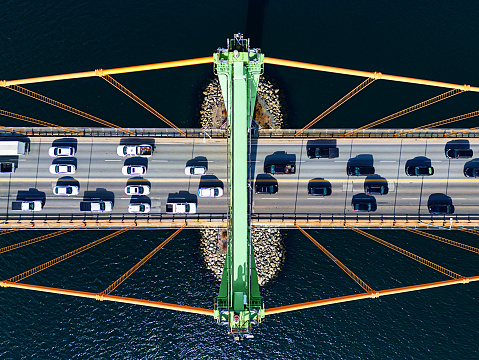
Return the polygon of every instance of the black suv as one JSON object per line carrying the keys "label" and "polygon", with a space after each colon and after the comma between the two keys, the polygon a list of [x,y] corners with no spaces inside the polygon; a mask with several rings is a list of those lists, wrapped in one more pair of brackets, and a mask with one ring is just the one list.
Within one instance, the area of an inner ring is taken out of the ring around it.
{"label": "black suv", "polygon": [[375,173],[375,168],[372,166],[348,166],[347,169],[347,175],[350,176],[365,176],[374,175]]}
{"label": "black suv", "polygon": [[434,173],[434,168],[431,166],[425,165],[422,165],[418,166],[407,166],[405,169],[406,175],[411,176],[432,176]]}
{"label": "black suv", "polygon": [[338,158],[339,156],[339,149],[336,147],[330,147],[312,146],[307,149],[307,154],[308,158]]}
{"label": "black suv", "polygon": [[293,164],[272,164],[270,165],[265,165],[264,168],[264,172],[267,174],[294,174],[295,172],[295,165]]}
{"label": "black suv", "polygon": [[356,200],[352,200],[352,203],[353,211],[358,212],[373,212],[377,210],[377,204],[374,202],[370,200],[366,199],[358,199]]}
{"label": "black suv", "polygon": [[371,195],[384,195],[388,194],[388,186],[386,182],[382,183],[368,183],[367,180],[364,184],[364,190],[366,194]]}
{"label": "black suv", "polygon": [[453,214],[455,209],[453,205],[449,204],[437,203],[431,203],[433,204],[429,204],[428,209],[431,214]]}
{"label": "black suv", "polygon": [[464,169],[464,173],[465,177],[475,177],[473,178],[479,177],[479,167],[465,167]]}
{"label": "black suv", "polygon": [[255,189],[256,193],[261,194],[274,194],[278,192],[278,186],[277,184],[265,185],[256,183],[255,185]]}
{"label": "black suv", "polygon": [[473,155],[473,150],[471,149],[455,149],[452,148],[445,150],[445,156],[450,159],[458,159],[471,158]]}
{"label": "black suv", "polygon": [[318,186],[308,186],[308,195],[311,196],[327,196],[331,195],[332,191],[331,187],[329,186],[322,186],[316,185]]}

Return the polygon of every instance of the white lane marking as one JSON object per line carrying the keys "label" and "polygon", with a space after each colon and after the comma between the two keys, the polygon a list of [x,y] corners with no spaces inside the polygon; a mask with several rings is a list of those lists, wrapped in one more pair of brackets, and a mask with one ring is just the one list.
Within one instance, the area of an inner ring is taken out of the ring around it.
{"label": "white lane marking", "polygon": [[343,160],[345,161],[341,160],[336,160],[333,162],[340,162],[345,163],[343,162],[348,162],[348,160]]}
{"label": "white lane marking", "polygon": [[432,161],[430,162],[435,163],[439,162],[439,163],[443,161],[438,160],[440,161],[435,160],[437,161]]}
{"label": "white lane marking", "polygon": [[18,161],[27,161],[27,159],[18,159]]}
{"label": "white lane marking", "polygon": [[420,198],[400,198],[403,200],[417,200]]}
{"label": "white lane marking", "polygon": [[386,160],[382,160],[379,162],[383,163],[381,162],[388,163],[395,163],[398,161],[392,160],[390,161]]}
{"label": "white lane marking", "polygon": [[114,162],[118,162],[123,161],[121,159],[115,160],[110,160],[106,159],[105,161]]}
{"label": "white lane marking", "polygon": [[269,200],[276,200],[280,198],[260,198],[264,200],[266,199]]}

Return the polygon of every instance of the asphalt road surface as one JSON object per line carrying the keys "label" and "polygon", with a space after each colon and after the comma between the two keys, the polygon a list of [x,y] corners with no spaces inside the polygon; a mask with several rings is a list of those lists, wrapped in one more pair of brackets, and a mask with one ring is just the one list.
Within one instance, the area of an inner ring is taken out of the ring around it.
{"label": "asphalt road surface", "polygon": [[[479,167],[479,140],[417,139],[323,139],[319,140],[257,139],[252,142],[250,160],[254,188],[255,179],[265,179],[278,185],[279,191],[275,194],[253,194],[252,211],[259,214],[280,213],[315,214],[353,214],[351,203],[352,198],[366,198],[378,205],[375,214],[418,215],[429,214],[427,207],[429,201],[445,201],[454,205],[456,214],[479,214],[479,179],[466,178],[463,173],[465,163],[474,164]],[[30,154],[16,158],[0,157],[0,161],[15,160],[19,169],[13,174],[0,174],[0,214],[12,213],[11,202],[18,199],[40,199],[44,201],[42,213],[55,214],[80,214],[80,201],[95,199],[110,200],[114,202],[113,214],[128,213],[128,203],[133,202],[146,202],[151,204],[151,213],[165,213],[165,202],[186,200],[197,202],[198,213],[226,213],[228,208],[227,157],[227,145],[225,139],[125,139],[122,143],[149,143],[155,145],[155,152],[151,158],[125,158],[117,155],[116,149],[122,140],[114,138],[94,138],[60,139],[44,138],[30,138]],[[309,159],[306,153],[307,147],[313,144],[339,147],[339,157],[334,159]],[[275,175],[271,177],[263,175],[264,162],[268,163],[287,162],[296,164],[296,174]],[[324,197],[308,197],[307,188],[312,179],[327,181],[331,185],[332,195]],[[428,164],[434,167],[434,175],[426,177],[410,177],[405,174],[405,164]],[[470,147],[478,158],[451,160],[445,157],[445,147]],[[78,150],[73,158],[53,158],[48,155],[48,149],[53,145],[73,145]],[[347,177],[346,170],[347,164],[375,166],[375,176]],[[389,194],[369,197],[364,193],[364,184],[366,180],[375,183],[388,183]],[[198,198],[197,193],[199,185],[206,186],[223,186],[226,195],[219,198]],[[147,196],[137,198],[125,195],[124,189],[127,184],[149,184],[152,192]],[[80,195],[70,197],[53,195],[52,188],[60,183],[80,186]],[[48,171],[51,163],[65,163],[76,164],[77,170],[74,175],[53,175]],[[122,174],[121,169],[124,164],[142,164],[148,167],[144,177],[130,177]],[[186,165],[206,165],[208,170],[206,176],[188,176],[183,172]]]}

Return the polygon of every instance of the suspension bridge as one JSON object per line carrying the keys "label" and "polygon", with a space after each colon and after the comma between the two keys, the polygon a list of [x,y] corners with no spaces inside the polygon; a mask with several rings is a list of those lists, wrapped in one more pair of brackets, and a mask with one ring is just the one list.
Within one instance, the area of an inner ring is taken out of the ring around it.
{"label": "suspension bridge", "polygon": [[[251,336],[251,326],[263,321],[267,315],[339,303],[478,281],[479,276],[462,275],[370,234],[366,228],[400,229],[478,254],[479,249],[424,231],[428,229],[452,229],[478,235],[479,214],[475,200],[478,194],[475,176],[468,176],[468,169],[479,169],[479,161],[450,158],[448,151],[470,151],[479,148],[479,128],[457,129],[443,126],[479,115],[478,110],[409,129],[372,129],[389,121],[466,92],[479,92],[479,87],[325,66],[265,57],[259,49],[250,48],[249,40],[238,33],[211,57],[24,79],[0,81],[0,87],[70,112],[102,126],[83,128],[58,125],[0,109],[0,115],[33,124],[25,127],[0,126],[1,142],[17,142],[25,145],[25,154],[0,154],[0,162],[12,163],[16,171],[0,174],[0,235],[28,229],[49,229],[52,233],[0,248],[0,254],[81,229],[107,229],[115,231],[91,243],[0,282],[3,288],[15,288],[154,307],[211,316],[238,339]],[[206,309],[111,295],[114,290],[185,228],[227,228],[228,248],[220,289],[213,308]],[[252,227],[273,227],[298,229],[365,291],[358,294],[266,309],[259,290],[250,231]],[[227,127],[223,129],[181,129],[111,76],[118,74],[212,63],[220,84],[227,111]],[[259,78],[267,66],[282,66],[360,77],[363,81],[301,129],[261,129],[254,126],[253,117]],[[95,293],[26,284],[23,280],[30,276],[128,231],[139,229],[176,229],[174,233],[103,291]],[[448,280],[397,288],[378,290],[372,288],[312,237],[307,229],[335,228],[353,231],[443,274]],[[29,84],[85,78],[101,78],[166,124],[169,128],[124,128],[24,87]],[[317,129],[314,125],[354,96],[377,81],[391,81],[443,88],[443,93],[355,129]],[[152,157],[118,157],[117,146],[147,144],[154,149]],[[112,211],[96,213],[82,210],[80,203],[86,199],[113,203]],[[172,213],[166,211],[166,203],[195,203],[196,213]],[[208,198],[195,196],[199,187],[222,187],[225,196]],[[13,211],[12,202],[42,202],[41,211]],[[56,186],[80,187],[83,193],[70,196],[54,196],[51,190]],[[75,149],[75,156],[52,158],[48,150],[53,146]],[[124,193],[125,186],[147,186],[151,194],[132,197]],[[126,166],[141,166],[144,172],[127,180],[120,170]],[[310,152],[332,148],[339,150],[336,156],[316,159]],[[134,201],[148,204],[150,211],[146,213],[132,213],[127,210]],[[49,172],[49,167],[66,164],[76,170],[65,175]],[[295,166],[295,171],[284,174],[267,170],[267,166],[287,165]],[[254,186],[265,182],[278,188],[273,194],[262,193]],[[203,168],[204,176],[185,175],[185,166]],[[311,188],[324,189],[323,196],[312,196]],[[374,169],[363,174],[361,168]],[[419,173],[426,168],[429,174]]]}

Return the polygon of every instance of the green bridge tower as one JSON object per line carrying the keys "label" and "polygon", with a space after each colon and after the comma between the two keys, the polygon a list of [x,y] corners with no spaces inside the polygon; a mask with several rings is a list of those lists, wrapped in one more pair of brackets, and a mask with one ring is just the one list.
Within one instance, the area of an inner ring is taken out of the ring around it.
{"label": "green bridge tower", "polygon": [[227,324],[231,333],[238,339],[244,336],[248,337],[252,325],[263,320],[264,316],[264,304],[260,295],[250,231],[249,205],[248,152],[249,139],[256,98],[259,77],[263,70],[264,58],[259,49],[249,49],[249,39],[244,39],[242,34],[235,34],[233,39],[227,39],[227,48],[221,48],[213,55],[215,72],[218,76],[227,111],[229,138],[230,206],[227,254],[219,292],[215,305],[215,318],[218,323]]}

